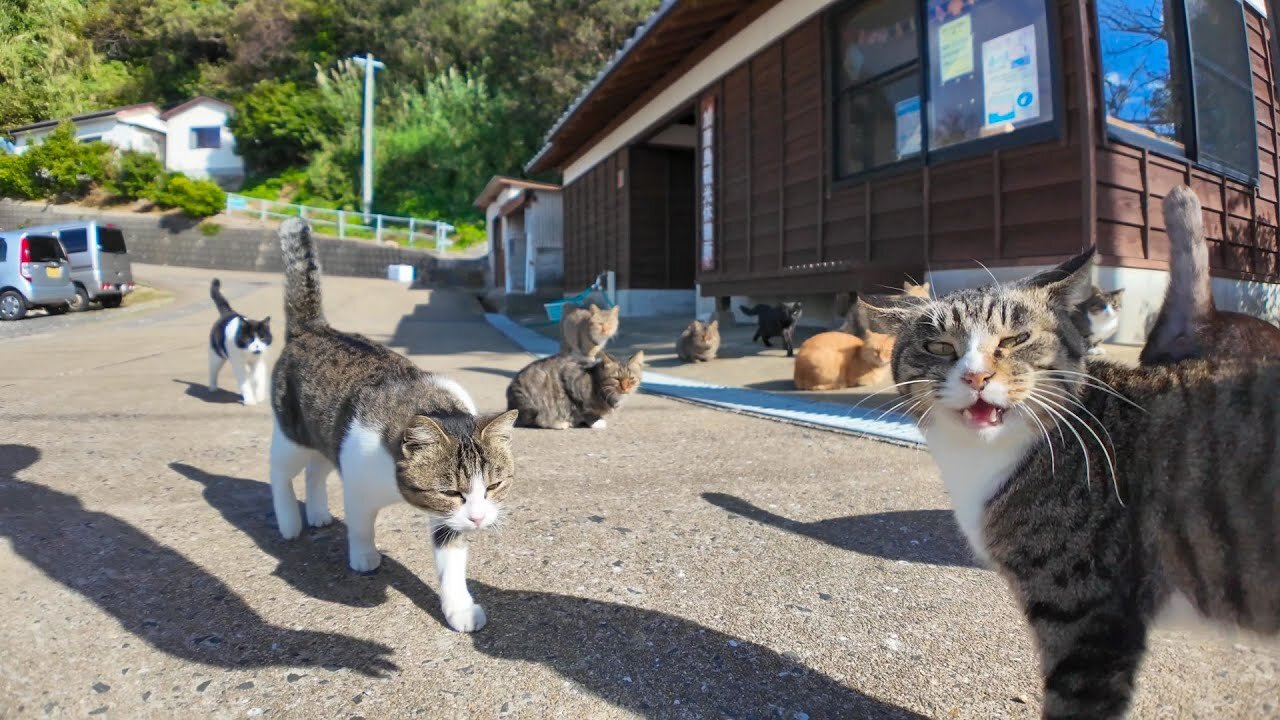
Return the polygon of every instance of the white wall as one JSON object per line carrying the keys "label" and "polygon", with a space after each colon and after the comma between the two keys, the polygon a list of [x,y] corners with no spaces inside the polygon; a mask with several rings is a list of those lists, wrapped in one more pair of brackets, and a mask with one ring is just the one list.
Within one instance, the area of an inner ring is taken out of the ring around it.
{"label": "white wall", "polygon": [[[182,172],[191,177],[206,178],[215,176],[230,177],[241,177],[245,174],[243,160],[236,154],[234,136],[226,125],[231,111],[220,104],[212,102],[200,102],[168,118],[166,165],[167,170]],[[221,147],[214,149],[192,149],[191,128],[212,126],[221,127]]]}
{"label": "white wall", "polygon": [[[139,127],[121,122],[116,117],[106,117],[75,123],[76,138],[83,141],[89,138],[97,138],[123,150],[134,150],[158,154],[161,149],[156,134]],[[17,135],[17,152],[22,153],[30,146],[39,144],[57,128],[50,127],[22,133]]]}

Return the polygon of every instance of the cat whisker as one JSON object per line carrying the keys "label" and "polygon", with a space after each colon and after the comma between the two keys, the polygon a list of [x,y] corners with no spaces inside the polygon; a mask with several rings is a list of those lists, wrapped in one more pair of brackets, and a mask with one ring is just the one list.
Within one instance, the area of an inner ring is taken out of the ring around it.
{"label": "cat whisker", "polygon": [[990,269],[984,264],[982,262],[975,259],[971,259],[978,265],[990,276],[993,281],[994,287],[999,288],[1000,286],[1000,282],[994,275]]}
{"label": "cat whisker", "polygon": [[1103,444],[1101,439],[1092,429],[1090,425],[1072,411],[1046,398],[1042,398],[1047,402],[1051,402],[1065,412],[1071,412],[1094,437],[1102,448],[1110,470],[1113,482],[1113,486],[1117,499],[1123,508],[1124,502],[1118,487],[1118,480],[1113,461],[1115,454],[1114,440],[1101,420],[1076,398],[1067,394],[1054,392],[1041,388],[1039,392],[1070,402],[1085,413],[1096,422],[1107,438],[1107,445]]}
{"label": "cat whisker", "polygon": [[891,413],[896,409],[908,403],[913,403],[912,407],[927,398],[919,398],[917,394],[907,396],[896,404],[883,412],[876,418],[876,421],[880,421],[886,416]]}
{"label": "cat whisker", "polygon": [[1060,419],[1067,429],[1076,439],[1083,453],[1086,472],[1086,485],[1091,487],[1091,465],[1087,448],[1082,436],[1078,433],[1066,418],[1047,404],[1041,399],[1033,395],[1029,395],[1026,399],[1030,402],[1034,402],[1055,418]]}
{"label": "cat whisker", "polygon": [[1026,405],[1021,404],[1016,407],[1022,411],[1036,423],[1041,431],[1046,441],[1049,451],[1051,463],[1051,476],[1056,476],[1056,466],[1055,455],[1051,438],[1045,425]]}
{"label": "cat whisker", "polygon": [[[900,402],[903,398],[910,399],[931,392],[927,390],[918,391],[898,395],[894,395],[867,409],[868,412],[874,412],[883,408],[886,406],[896,402]],[[860,406],[862,401],[855,405],[850,409],[856,409]]]}
{"label": "cat whisker", "polygon": [[1103,391],[1145,413],[1146,409],[1131,400],[1120,393],[1113,387],[1095,376],[1088,373],[1066,370],[1056,369],[1052,370],[1040,370],[1034,371],[1033,375],[1053,376],[1057,375],[1080,376],[1086,380],[1072,380],[1068,378],[1058,378],[1063,382],[1073,382],[1091,387]]}
{"label": "cat whisker", "polygon": [[[919,380],[909,380],[893,384],[886,388],[882,392],[887,392],[900,387],[904,387],[908,385],[935,382],[927,379],[921,379]],[[876,397],[881,393],[877,393],[866,396],[853,405],[852,408],[858,408],[865,402]],[[884,405],[897,399],[897,396],[893,396],[888,400],[883,402],[875,407],[870,409],[872,411],[878,409]]]}
{"label": "cat whisker", "polygon": [[931,403],[927,409],[921,415],[916,422],[917,428],[923,429],[925,421],[936,406],[937,405]]}

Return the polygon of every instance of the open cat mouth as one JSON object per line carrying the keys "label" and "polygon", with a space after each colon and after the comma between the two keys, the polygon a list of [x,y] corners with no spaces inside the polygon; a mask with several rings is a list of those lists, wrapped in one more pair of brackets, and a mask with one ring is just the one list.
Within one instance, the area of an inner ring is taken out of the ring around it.
{"label": "open cat mouth", "polygon": [[1003,416],[1006,409],[991,404],[979,398],[974,404],[965,409],[961,413],[965,420],[971,427],[978,429],[1001,426],[1003,422]]}

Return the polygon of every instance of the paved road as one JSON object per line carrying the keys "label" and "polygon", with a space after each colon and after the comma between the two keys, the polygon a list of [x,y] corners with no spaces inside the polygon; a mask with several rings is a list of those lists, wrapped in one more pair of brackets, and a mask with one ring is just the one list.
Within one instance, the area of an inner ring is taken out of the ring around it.
{"label": "paved road", "polygon": [[[204,392],[205,337],[213,315],[204,271],[142,267],[138,277],[176,292],[174,300],[131,314],[101,314],[60,332],[0,340],[0,404],[5,420],[0,467],[0,717],[513,717],[1032,718],[1039,713],[1033,650],[1003,583],[993,573],[971,566],[928,458],[917,451],[640,396],[604,432],[517,431],[518,480],[506,528],[475,543],[472,589],[491,623],[474,636],[451,632],[441,623],[424,520],[406,506],[383,512],[378,539],[388,561],[371,577],[347,572],[342,524],[284,543],[275,532],[265,477],[270,411]],[[459,295],[405,290],[383,280],[325,279],[329,318],[408,352],[423,366],[452,372],[487,410],[501,406],[508,377],[528,360],[483,322],[474,304]],[[1260,718],[1277,716],[1280,654],[1246,644],[1161,633],[1143,673],[1136,717]],[[238,310],[282,318],[277,277],[226,272],[224,288]]]}

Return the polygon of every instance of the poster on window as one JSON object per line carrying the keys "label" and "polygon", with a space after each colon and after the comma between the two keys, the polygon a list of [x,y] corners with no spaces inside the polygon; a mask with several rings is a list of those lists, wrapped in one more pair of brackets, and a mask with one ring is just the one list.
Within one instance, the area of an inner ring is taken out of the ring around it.
{"label": "poster on window", "polygon": [[945,83],[960,76],[972,73],[974,69],[972,24],[970,16],[966,15],[941,25],[938,30],[939,61],[940,67],[940,82]]}
{"label": "poster on window", "polygon": [[700,213],[701,229],[700,267],[704,272],[715,269],[715,217],[714,196],[715,190],[714,175],[715,95],[707,95],[702,100],[700,110],[700,158],[701,174]]}
{"label": "poster on window", "polygon": [[901,159],[919,153],[921,148],[921,106],[919,96],[914,96],[895,103],[895,120],[896,148],[897,158]]}
{"label": "poster on window", "polygon": [[1035,25],[1030,25],[982,43],[982,67],[983,71],[985,126],[989,127],[1026,121],[1038,118],[1040,114],[1039,85],[1036,63],[1036,46]]}

